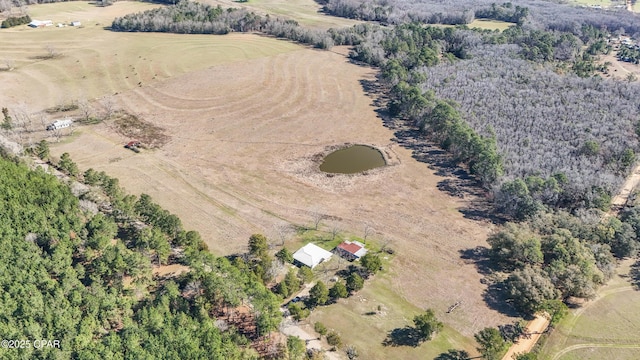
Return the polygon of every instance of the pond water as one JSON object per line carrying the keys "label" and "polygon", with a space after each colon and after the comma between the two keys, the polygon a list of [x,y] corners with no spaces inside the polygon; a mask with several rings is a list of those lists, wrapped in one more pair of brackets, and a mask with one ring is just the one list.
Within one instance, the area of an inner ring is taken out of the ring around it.
{"label": "pond water", "polygon": [[353,174],[361,172],[386,165],[385,159],[380,151],[372,147],[364,145],[354,145],[349,147],[332,152],[325,157],[323,162],[320,166],[320,170],[324,172],[331,173]]}

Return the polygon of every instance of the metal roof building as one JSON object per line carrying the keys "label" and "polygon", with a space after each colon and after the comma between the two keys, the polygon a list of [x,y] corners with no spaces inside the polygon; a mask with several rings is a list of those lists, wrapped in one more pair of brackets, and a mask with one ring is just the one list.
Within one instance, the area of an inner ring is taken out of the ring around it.
{"label": "metal roof building", "polygon": [[313,269],[316,266],[324,261],[328,260],[332,255],[332,253],[321,248],[311,243],[309,243],[300,249],[296,251],[293,255],[294,260],[299,264],[307,266]]}

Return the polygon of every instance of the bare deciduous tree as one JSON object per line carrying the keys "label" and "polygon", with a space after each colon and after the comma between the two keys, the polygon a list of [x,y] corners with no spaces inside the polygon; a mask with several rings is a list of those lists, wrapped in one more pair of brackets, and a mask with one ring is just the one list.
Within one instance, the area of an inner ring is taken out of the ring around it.
{"label": "bare deciduous tree", "polygon": [[279,241],[279,246],[283,246],[285,242],[291,235],[293,231],[291,224],[287,223],[282,223],[274,225],[274,230],[275,236]]}
{"label": "bare deciduous tree", "polygon": [[14,70],[15,66],[15,62],[13,59],[5,58],[4,61],[5,66],[7,71],[11,71]]}
{"label": "bare deciduous tree", "polygon": [[79,109],[82,115],[82,120],[86,122],[88,122],[90,119],[93,113],[93,109],[91,105],[88,101],[88,100],[83,98],[79,100],[78,99],[77,104]]}
{"label": "bare deciduous tree", "polygon": [[47,44],[45,47],[46,54],[47,52],[46,58],[50,59],[58,57],[60,55],[56,48],[51,44]]}
{"label": "bare deciduous tree", "polygon": [[312,207],[310,210],[315,231],[316,229],[317,231],[321,222],[325,217],[325,215],[322,210],[318,207]]}
{"label": "bare deciduous tree", "polygon": [[368,237],[369,236],[375,233],[375,230],[370,222],[365,222],[363,228],[363,239],[366,241]]}
{"label": "bare deciduous tree", "polygon": [[110,120],[113,115],[115,112],[115,103],[111,97],[107,97],[102,100],[101,103],[103,107],[104,111],[104,120]]}
{"label": "bare deciduous tree", "polygon": [[342,230],[339,224],[335,223],[331,228],[332,241],[339,235]]}

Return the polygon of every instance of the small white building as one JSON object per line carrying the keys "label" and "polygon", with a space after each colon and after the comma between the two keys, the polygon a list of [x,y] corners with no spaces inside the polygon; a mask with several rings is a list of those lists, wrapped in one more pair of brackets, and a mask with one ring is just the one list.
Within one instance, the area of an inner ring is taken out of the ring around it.
{"label": "small white building", "polygon": [[49,131],[69,127],[74,122],[70,119],[64,119],[62,120],[57,120],[53,123],[49,124],[45,129]]}
{"label": "small white building", "polygon": [[71,26],[76,27],[81,26],[81,22],[79,21],[72,21],[71,24]]}
{"label": "small white building", "polygon": [[332,253],[317,246],[311,243],[309,243],[297,251],[293,255],[295,265],[304,265],[309,267],[313,269],[317,265],[331,258]]}
{"label": "small white building", "polygon": [[32,20],[28,25],[29,27],[36,28],[49,26],[53,26],[53,22],[50,20]]}

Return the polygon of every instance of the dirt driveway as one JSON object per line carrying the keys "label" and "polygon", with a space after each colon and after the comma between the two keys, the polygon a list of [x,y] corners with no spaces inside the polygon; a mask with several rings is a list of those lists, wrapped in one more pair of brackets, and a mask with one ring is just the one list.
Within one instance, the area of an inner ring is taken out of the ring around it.
{"label": "dirt driveway", "polygon": [[529,322],[526,328],[526,334],[530,334],[530,336],[526,338],[522,338],[516,343],[511,346],[507,352],[503,357],[502,360],[513,360],[515,354],[528,353],[538,341],[542,334],[547,328],[549,324],[549,320],[547,317],[540,315],[536,315],[536,318]]}

